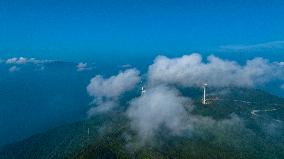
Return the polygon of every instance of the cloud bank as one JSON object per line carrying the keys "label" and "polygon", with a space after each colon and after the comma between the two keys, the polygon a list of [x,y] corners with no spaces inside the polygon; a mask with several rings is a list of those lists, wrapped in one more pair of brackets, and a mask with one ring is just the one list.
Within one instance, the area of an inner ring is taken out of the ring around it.
{"label": "cloud bank", "polygon": [[214,56],[210,56],[207,58],[207,62],[203,62],[202,56],[199,54],[193,54],[189,55],[185,55],[179,58],[175,58],[171,59],[164,56],[158,56],[155,60],[153,64],[149,67],[148,76],[148,80],[151,85],[154,85],[162,83],[169,84],[180,85],[185,87],[200,86],[204,83],[209,83],[210,86],[215,87],[226,87],[230,86],[241,87],[251,87],[263,84],[274,79],[280,79],[284,77],[284,71],[279,67],[278,63],[271,63],[267,60],[262,58],[257,58],[247,61],[245,65],[241,65],[234,61],[224,60]]}
{"label": "cloud bank", "polygon": [[[156,135],[160,135],[161,132],[166,132],[170,135],[176,136],[183,135],[199,135],[203,138],[202,133],[209,133],[217,138],[219,137],[223,139],[224,135],[230,138],[231,133],[241,133],[241,131],[248,131],[245,127],[242,120],[238,116],[233,114],[228,119],[216,120],[212,118],[199,115],[195,115],[191,111],[195,108],[189,97],[182,96],[176,86],[189,87],[199,87],[204,83],[208,83],[210,87],[215,87],[219,88],[226,87],[254,87],[263,85],[273,80],[284,80],[283,62],[271,62],[262,58],[256,58],[248,60],[243,66],[236,62],[222,59],[215,56],[209,56],[207,60],[203,60],[201,54],[196,54],[186,55],[176,58],[170,58],[163,56],[159,56],[155,59],[153,64],[149,66],[146,76],[145,86],[146,92],[130,100],[128,107],[125,113],[130,122],[131,127],[137,134],[142,145],[155,140]],[[88,94],[94,98],[94,102],[96,106],[90,109],[88,113],[91,116],[98,113],[103,113],[107,112],[115,107],[119,106],[119,97],[125,92],[134,88],[140,80],[139,71],[135,69],[129,69],[116,75],[106,79],[99,75],[93,78],[87,88]]]}
{"label": "cloud bank", "polygon": [[140,80],[139,71],[135,69],[128,69],[114,76],[112,76],[106,79],[104,78],[100,75],[98,75],[91,79],[90,83],[87,87],[87,91],[90,96],[94,97],[94,101],[97,106],[93,108],[89,111],[89,115],[93,115],[97,112],[105,112],[109,110],[113,107],[115,106],[116,101],[119,97],[119,96],[128,91],[132,90]]}

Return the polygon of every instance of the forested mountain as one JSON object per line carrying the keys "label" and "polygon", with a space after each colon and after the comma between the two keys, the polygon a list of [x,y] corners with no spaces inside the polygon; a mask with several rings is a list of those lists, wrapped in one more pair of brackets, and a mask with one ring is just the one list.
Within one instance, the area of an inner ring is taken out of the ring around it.
{"label": "forested mountain", "polygon": [[[157,133],[151,141],[141,143],[136,131],[131,128],[130,123],[123,109],[119,109],[107,114],[99,114],[89,119],[83,121],[49,130],[47,132],[35,135],[23,141],[4,146],[0,152],[0,159],[59,159],[64,158],[68,159],[117,158],[185,158],[208,159],[228,159],[232,158],[237,159],[243,158],[244,159],[252,158],[259,159],[279,159],[284,158],[284,99],[269,94],[260,90],[232,88],[219,90],[213,89],[209,89],[208,105],[202,105],[200,101],[201,90],[194,88],[189,89],[181,89],[182,95],[191,97],[194,105],[193,110],[188,110],[188,116],[191,116],[191,128],[177,135],[169,133],[166,128],[160,127]],[[124,103],[126,108],[128,103]]]}

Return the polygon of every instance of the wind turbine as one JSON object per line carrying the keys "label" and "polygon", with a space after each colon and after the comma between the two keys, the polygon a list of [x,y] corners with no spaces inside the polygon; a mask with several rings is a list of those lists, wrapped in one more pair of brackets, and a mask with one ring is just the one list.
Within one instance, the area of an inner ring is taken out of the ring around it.
{"label": "wind turbine", "polygon": [[145,94],[146,92],[146,91],[142,85],[141,90],[141,95]]}
{"label": "wind turbine", "polygon": [[203,105],[207,104],[206,101],[206,87],[209,85],[206,83],[204,83],[202,87],[203,87],[203,95],[202,104],[205,104]]}

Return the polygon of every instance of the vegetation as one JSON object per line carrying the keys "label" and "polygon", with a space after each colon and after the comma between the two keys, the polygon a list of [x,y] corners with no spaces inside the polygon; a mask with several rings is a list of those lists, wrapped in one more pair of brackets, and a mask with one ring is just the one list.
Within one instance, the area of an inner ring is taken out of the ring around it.
{"label": "vegetation", "polygon": [[[217,124],[209,128],[200,128],[199,133],[193,133],[176,136],[172,136],[167,133],[167,130],[161,129],[159,135],[158,134],[152,143],[147,143],[144,145],[135,144],[140,142],[135,131],[131,130],[129,122],[124,113],[120,110],[107,114],[103,114],[90,119],[50,130],[44,133],[35,135],[23,141],[6,146],[0,150],[0,159],[82,159],[105,158],[109,159],[116,158],[153,158],[153,159],[166,158],[223,159],[277,159],[284,158],[284,137],[283,124],[284,118],[283,113],[284,103],[284,99],[271,95],[259,90],[245,89],[232,89],[222,90],[208,90],[212,93],[209,98],[213,100],[209,105],[201,105],[199,98],[201,91],[195,88],[189,89],[182,89],[182,93],[193,98],[195,107],[191,114],[208,117],[217,121],[227,119],[234,113],[244,121],[242,128],[237,125],[231,125],[228,127],[222,127]],[[278,110],[276,111],[262,113],[257,116],[251,114],[252,110],[272,109],[273,108]]]}

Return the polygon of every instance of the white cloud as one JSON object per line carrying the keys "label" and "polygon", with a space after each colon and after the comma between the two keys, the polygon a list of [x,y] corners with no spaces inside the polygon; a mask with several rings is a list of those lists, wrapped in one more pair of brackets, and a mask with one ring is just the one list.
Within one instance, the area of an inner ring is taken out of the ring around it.
{"label": "white cloud", "polygon": [[96,99],[94,100],[95,104],[96,102],[97,108],[92,108],[91,112],[102,112],[111,110],[107,108],[112,108],[118,97],[124,93],[133,89],[140,80],[139,71],[135,69],[129,69],[122,72],[121,72],[117,75],[106,79],[104,78],[100,75],[98,75],[91,79],[90,83],[87,87],[88,94]]}
{"label": "white cloud", "polygon": [[123,93],[130,90],[134,88],[134,86],[138,83],[140,79],[139,75],[139,71],[135,69],[129,69],[122,72],[115,76],[111,76],[111,77],[107,79],[105,79],[100,75],[98,75],[91,79],[90,83],[87,87],[87,90],[90,96],[97,97],[102,97],[113,98],[117,97]]}
{"label": "white cloud", "polygon": [[22,57],[20,57],[16,62],[16,64],[24,64],[28,62],[29,60],[29,59]]}
{"label": "white cloud", "polygon": [[93,67],[88,67],[88,64],[86,63],[81,62],[77,64],[79,65],[76,66],[78,72],[82,71],[91,70],[92,68]]}
{"label": "white cloud", "polygon": [[210,86],[217,87],[235,86],[240,87],[250,87],[258,85],[263,84],[271,80],[276,78],[280,78],[284,77],[284,73],[283,69],[279,69],[278,65],[274,63],[269,63],[269,61],[262,58],[256,58],[252,60],[248,60],[245,65],[239,65],[237,62],[233,61],[224,60],[214,56],[209,56],[207,59],[208,62],[203,62],[202,58],[200,54],[193,54],[189,55],[185,55],[179,58],[173,58],[171,59],[164,56],[159,56],[155,59],[154,63],[149,68],[148,75],[148,79],[151,85],[154,85],[162,83],[171,84],[175,84],[188,87],[195,86],[199,86],[205,83],[209,83]]}
{"label": "white cloud", "polygon": [[8,64],[15,64],[17,62],[18,58],[14,57],[13,58],[7,59],[6,62]]}
{"label": "white cloud", "polygon": [[16,66],[13,66],[9,68],[9,72],[15,72],[20,70],[21,69]]}
{"label": "white cloud", "polygon": [[49,62],[51,62],[51,60],[38,60],[34,58],[18,57],[20,58],[14,57],[6,60],[6,64],[15,64],[19,65],[31,63],[29,64],[41,64]]}
{"label": "white cloud", "polygon": [[131,125],[137,132],[143,143],[153,138],[159,129],[163,126],[170,130],[170,132],[174,134],[178,134],[182,130],[186,128],[186,124],[185,120],[187,119],[187,114],[184,106],[187,105],[191,107],[191,100],[188,98],[180,96],[178,91],[174,89],[164,86],[159,86],[152,88],[148,89],[146,93],[139,97],[131,101],[130,106],[127,112],[128,117],[131,121]]}

